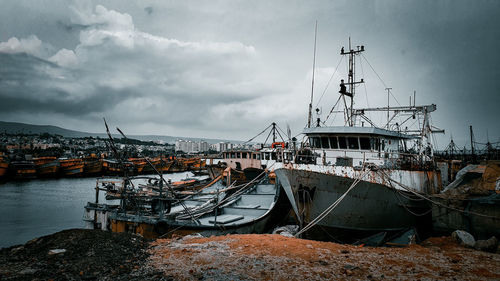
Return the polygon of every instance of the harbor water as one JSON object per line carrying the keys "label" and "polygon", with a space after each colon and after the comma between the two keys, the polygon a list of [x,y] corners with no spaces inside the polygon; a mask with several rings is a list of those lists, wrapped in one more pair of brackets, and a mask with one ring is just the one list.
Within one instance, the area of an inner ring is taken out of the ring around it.
{"label": "harbor water", "polygon": [[[21,181],[13,181],[0,184],[0,248],[23,244],[32,239],[67,229],[84,227],[83,217],[84,207],[89,201],[94,202],[96,178],[62,178],[56,179]],[[166,179],[170,178],[175,181],[194,176],[189,172],[183,172],[163,175]],[[104,199],[104,193],[99,197]]]}

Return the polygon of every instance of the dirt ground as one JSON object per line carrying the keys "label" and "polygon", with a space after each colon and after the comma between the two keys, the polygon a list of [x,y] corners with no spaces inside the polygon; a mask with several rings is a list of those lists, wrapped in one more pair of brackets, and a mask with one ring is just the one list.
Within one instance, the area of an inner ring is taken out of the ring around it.
{"label": "dirt ground", "polygon": [[422,245],[413,245],[404,248],[362,247],[284,237],[280,235],[235,235],[204,238],[186,238],[174,240],[158,240],[153,242],[150,251],[151,255],[146,265],[163,271],[165,275],[177,280],[346,280],[500,280],[500,255],[473,250],[459,246],[448,237],[427,239]]}
{"label": "dirt ground", "polygon": [[[500,254],[483,252],[458,246],[450,237],[431,238],[418,245],[401,248],[363,247],[285,237],[280,235],[262,234],[230,235],[205,238],[192,236],[182,238],[164,239],[148,241],[138,236],[124,233],[112,233],[95,230],[78,230],[74,229],[35,239],[22,246],[16,246],[0,250],[0,280],[500,280]],[[54,253],[54,249],[65,249],[64,253]]]}

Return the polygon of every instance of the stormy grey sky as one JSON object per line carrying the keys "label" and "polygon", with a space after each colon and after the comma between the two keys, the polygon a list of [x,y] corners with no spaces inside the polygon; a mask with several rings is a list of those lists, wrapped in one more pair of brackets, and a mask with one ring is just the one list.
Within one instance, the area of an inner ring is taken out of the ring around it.
{"label": "stormy grey sky", "polygon": [[[357,89],[356,106],[386,106],[385,86],[394,88],[391,104],[408,104],[413,91],[417,91],[417,104],[437,104],[438,110],[432,114],[433,125],[446,130],[446,134],[436,138],[439,147],[445,147],[452,135],[458,146],[464,146],[468,138],[468,126],[473,125],[477,141],[485,141],[488,133],[490,141],[500,141],[500,66],[500,1],[492,0],[376,1],[144,1],[65,1],[1,0],[0,16],[0,120],[55,125],[70,129],[103,133],[102,116],[129,134],[149,134],[238,139],[247,140],[275,120],[284,129],[288,123],[294,134],[300,133],[306,122],[310,88],[314,32],[314,22],[318,20],[318,30],[315,99],[316,105],[340,59],[339,49],[348,44],[349,35],[355,45],[366,46],[365,57],[358,66],[358,77],[364,77],[366,84]],[[324,118],[336,100],[339,80],[346,75],[346,64],[344,59],[318,106]]]}

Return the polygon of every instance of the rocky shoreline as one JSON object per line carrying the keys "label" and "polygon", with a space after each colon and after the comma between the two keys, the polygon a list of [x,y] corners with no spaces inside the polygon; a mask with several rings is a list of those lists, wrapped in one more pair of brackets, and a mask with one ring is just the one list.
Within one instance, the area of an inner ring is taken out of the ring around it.
{"label": "rocky shoreline", "polygon": [[394,248],[380,247],[364,247],[300,239],[268,234],[258,235],[254,234],[207,237],[191,236],[168,239],[147,240],[139,236],[125,233],[115,233],[93,230],[71,229],[35,239],[25,244],[6,248],[0,250],[0,280],[342,280],[399,280],[403,279],[422,280],[500,280],[500,254],[480,251],[462,246],[450,237],[431,238],[418,245]]}

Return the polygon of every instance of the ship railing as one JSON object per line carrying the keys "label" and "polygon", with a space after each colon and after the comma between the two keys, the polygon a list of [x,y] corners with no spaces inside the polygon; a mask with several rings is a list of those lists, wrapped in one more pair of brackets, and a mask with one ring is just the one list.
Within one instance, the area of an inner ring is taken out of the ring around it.
{"label": "ship railing", "polygon": [[296,159],[296,163],[313,164],[320,164],[332,166],[361,166],[363,162],[370,163],[381,168],[401,169],[410,170],[424,170],[433,169],[435,165],[434,165],[433,161],[423,159],[420,155],[414,153],[398,152],[375,152],[369,151],[365,152],[361,152],[360,156],[354,157],[346,151],[343,155],[330,156],[320,153],[315,153],[311,155],[297,155]]}

